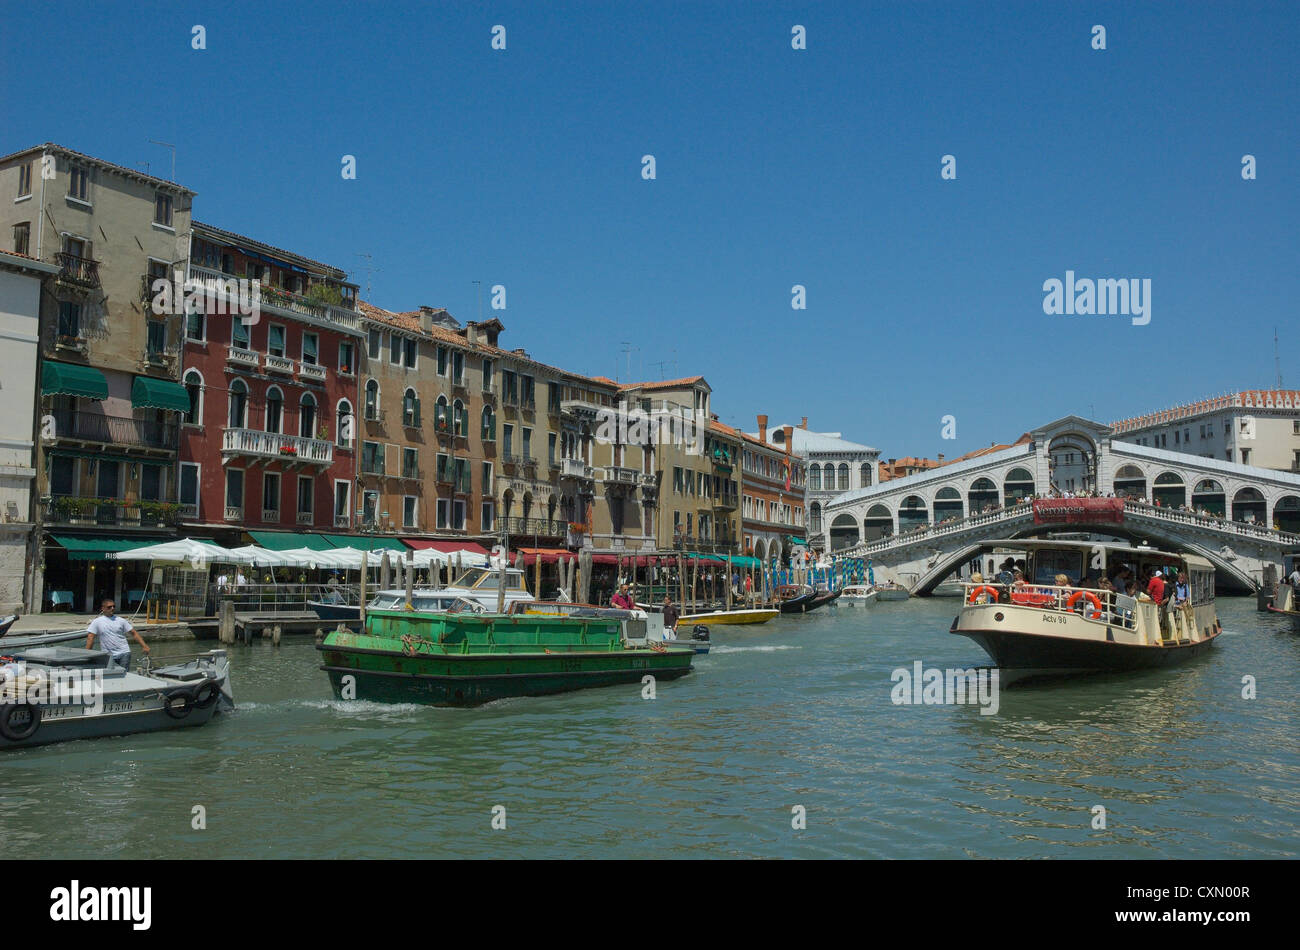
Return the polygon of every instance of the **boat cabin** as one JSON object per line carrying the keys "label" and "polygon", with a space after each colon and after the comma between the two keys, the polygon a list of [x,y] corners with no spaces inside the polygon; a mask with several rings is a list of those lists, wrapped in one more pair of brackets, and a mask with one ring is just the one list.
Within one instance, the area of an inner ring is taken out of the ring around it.
{"label": "boat cabin", "polygon": [[[495,591],[499,588],[501,572],[500,568],[472,567],[467,569],[453,580],[449,587],[482,591],[487,590]],[[506,568],[505,591],[527,592],[523,570],[516,568]]]}
{"label": "boat cabin", "polygon": [[[477,602],[459,595],[427,590],[416,590],[411,594],[411,610],[423,612],[485,612],[486,608]],[[407,598],[404,590],[385,590],[377,593],[370,603],[368,609],[405,609]]]}

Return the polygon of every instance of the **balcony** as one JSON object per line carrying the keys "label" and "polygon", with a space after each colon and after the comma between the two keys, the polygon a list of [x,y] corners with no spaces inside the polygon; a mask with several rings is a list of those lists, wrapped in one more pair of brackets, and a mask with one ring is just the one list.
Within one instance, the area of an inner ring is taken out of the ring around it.
{"label": "balcony", "polygon": [[568,531],[568,522],[562,519],[528,518],[521,518],[511,517],[498,520],[503,523],[507,532],[512,535],[558,537],[564,536]]}
{"label": "balcony", "polygon": [[714,510],[735,510],[738,506],[738,495],[734,493],[725,493],[723,494],[715,495],[712,500],[712,506]]}
{"label": "balcony", "polygon": [[239,348],[232,345],[227,350],[227,363],[238,367],[256,370],[260,368],[261,362],[261,354],[255,351]]}
{"label": "balcony", "polygon": [[262,509],[262,521],[265,523],[278,523],[280,520],[280,511],[277,509]]}
{"label": "balcony", "polygon": [[183,504],[179,505],[178,517],[181,519],[194,520],[198,518],[199,512],[199,507],[197,503],[192,503],[188,504]]}
{"label": "balcony", "polygon": [[314,522],[314,513],[310,511],[305,512],[299,511],[296,520],[298,525],[304,525],[311,526]]}
{"label": "balcony", "polygon": [[401,475],[401,479],[420,481],[421,479],[421,473],[418,466],[413,466],[409,467],[403,467]]}
{"label": "balcony", "polygon": [[565,458],[560,460],[560,474],[561,478],[584,479],[593,479],[594,470],[582,460]]}
{"label": "balcony", "polygon": [[[340,304],[331,304],[279,288],[260,284],[260,306],[270,312],[286,316],[304,318],[308,321],[332,329],[346,328],[353,331],[359,331],[359,319],[349,298]],[[191,278],[202,282],[205,286],[232,303],[238,300],[238,281],[245,279],[191,263],[190,270]]]}
{"label": "balcony", "polygon": [[242,506],[236,506],[226,505],[224,509],[224,520],[232,522],[243,522],[243,510]]}
{"label": "balcony", "polygon": [[336,514],[334,518],[334,526],[337,528],[341,528],[346,529],[350,527],[350,517],[346,514]]}
{"label": "balcony", "polygon": [[313,364],[302,362],[299,368],[299,375],[300,379],[324,383],[326,379],[326,368],[318,364]]}
{"label": "balcony", "polygon": [[294,361],[290,358],[268,354],[265,358],[265,369],[269,372],[283,373],[287,375],[292,375],[294,371]]}
{"label": "balcony", "polygon": [[594,421],[598,415],[609,410],[609,408],[586,400],[562,400],[560,404],[560,410],[562,414],[568,414],[580,419],[588,421]]}
{"label": "balcony", "polygon": [[100,262],[61,251],[55,255],[56,261],[60,267],[59,280],[85,287],[96,288],[100,286],[100,278],[98,268]]}
{"label": "balcony", "polygon": [[308,465],[326,467],[332,464],[334,447],[331,441],[238,428],[224,428],[223,433],[223,458],[228,459],[239,457],[258,460],[278,459],[289,464],[290,468]]}
{"label": "balcony", "polygon": [[164,527],[176,525],[181,512],[181,506],[174,503],[151,501],[128,501],[117,499],[84,498],[61,495],[43,499],[43,519],[46,524],[66,525],[128,527]]}
{"label": "balcony", "polygon": [[76,411],[65,410],[52,413],[55,421],[54,439],[173,451],[177,446],[177,426],[173,423],[165,423]]}
{"label": "balcony", "polygon": [[609,483],[614,483],[632,486],[640,484],[642,475],[634,469],[615,466],[609,466],[604,469],[604,482]]}

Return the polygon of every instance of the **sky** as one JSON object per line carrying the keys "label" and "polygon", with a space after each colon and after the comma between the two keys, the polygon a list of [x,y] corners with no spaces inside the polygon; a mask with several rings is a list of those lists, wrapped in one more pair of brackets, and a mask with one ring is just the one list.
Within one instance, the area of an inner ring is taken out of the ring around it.
{"label": "sky", "polygon": [[[1300,390],[1298,309],[1300,14],[1295,3],[797,3],[548,2],[544,3],[24,3],[21,28],[0,32],[0,155],[48,141],[168,178],[175,144],[175,179],[196,192],[195,218],[346,269],[369,301],[392,310],[445,306],[460,321],[495,316],[507,327],[501,344],[579,373],[635,380],[704,375],[721,421],[753,431],[758,413],[879,447],[883,457],[961,455],[1072,413],[1106,422],[1229,391],[1275,386],[1274,327],[1281,339],[1283,385]],[[1149,324],[1121,315],[1046,314],[1044,282],[1077,278],[1151,280]],[[505,286],[505,310],[492,311],[489,289]],[[13,0],[0,0],[0,18],[16,23]],[[806,49],[792,49],[794,26],[805,27]],[[1254,156],[1256,178],[1243,179],[1243,155]],[[496,25],[505,27],[505,50],[491,48]],[[356,178],[342,177],[344,156],[355,157]],[[207,48],[193,49],[194,26],[203,26]],[[806,309],[793,309],[794,286],[803,286]],[[1094,25],[1105,27],[1105,49],[1095,49]]]}

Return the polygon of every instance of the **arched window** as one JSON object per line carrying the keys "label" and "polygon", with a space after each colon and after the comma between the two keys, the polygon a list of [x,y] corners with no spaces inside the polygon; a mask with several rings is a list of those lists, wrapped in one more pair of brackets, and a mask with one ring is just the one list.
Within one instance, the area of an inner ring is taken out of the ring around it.
{"label": "arched window", "polygon": [[482,412],[482,426],[481,437],[484,442],[495,441],[496,431],[496,421],[492,406],[485,406]]}
{"label": "arched window", "polygon": [[408,427],[418,427],[420,423],[420,407],[419,400],[413,388],[407,388],[403,395],[403,426]]}
{"label": "arched window", "polygon": [[453,405],[453,421],[454,435],[457,437],[467,437],[468,419],[463,403],[458,398]]}
{"label": "arched window", "polygon": [[871,487],[873,484],[873,478],[872,467],[870,463],[865,462],[860,465],[860,487]]}
{"label": "arched window", "polygon": [[821,531],[821,509],[819,504],[815,502],[809,507],[809,526],[810,532],[816,533]]}
{"label": "arched window", "polygon": [[379,385],[376,380],[372,379],[366,382],[364,408],[364,415],[367,420],[377,420],[379,417]]}
{"label": "arched window", "polygon": [[338,447],[347,448],[352,447],[354,421],[352,415],[352,408],[348,400],[343,399],[338,402],[336,413],[336,443]]}
{"label": "arched window", "polygon": [[450,407],[447,399],[445,395],[440,395],[437,400],[435,415],[435,423],[436,431],[441,434],[450,433],[451,429]]}
{"label": "arched window", "polygon": [[273,386],[268,389],[266,396],[265,431],[278,434],[282,432],[283,412],[283,396],[279,388]]}
{"label": "arched window", "polygon": [[248,387],[242,380],[235,379],[231,384],[229,394],[229,404],[228,425],[232,428],[246,428],[248,396]]}
{"label": "arched window", "polygon": [[299,435],[304,438],[316,438],[316,401],[312,393],[305,393],[302,397],[299,410]]}
{"label": "arched window", "polygon": [[808,486],[810,490],[821,490],[821,469],[819,464],[813,463],[809,469],[809,482]]}
{"label": "arched window", "polygon": [[184,378],[184,384],[188,392],[190,401],[190,410],[184,414],[183,422],[189,424],[202,424],[202,405],[203,385],[202,376],[197,370],[191,369],[186,372]]}
{"label": "arched window", "polygon": [[841,463],[838,468],[838,490],[846,492],[849,488],[849,466],[845,463]]}

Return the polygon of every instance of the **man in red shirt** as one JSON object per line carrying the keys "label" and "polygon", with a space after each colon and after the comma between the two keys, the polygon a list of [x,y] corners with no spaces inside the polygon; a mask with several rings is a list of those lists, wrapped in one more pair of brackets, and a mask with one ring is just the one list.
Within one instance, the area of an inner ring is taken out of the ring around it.
{"label": "man in red shirt", "polygon": [[1148,586],[1148,592],[1154,602],[1161,605],[1164,601],[1165,583],[1158,568],[1153,573],[1153,575]]}

